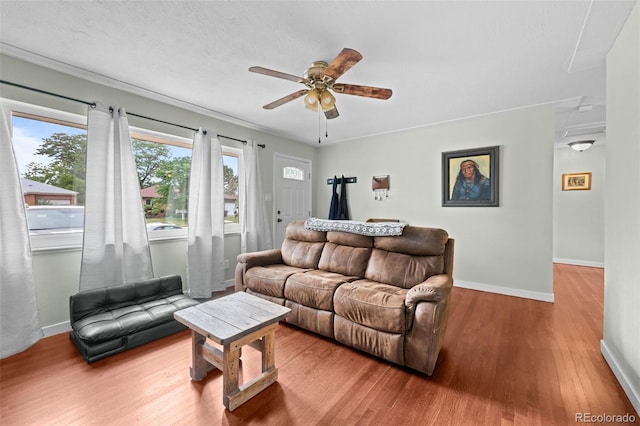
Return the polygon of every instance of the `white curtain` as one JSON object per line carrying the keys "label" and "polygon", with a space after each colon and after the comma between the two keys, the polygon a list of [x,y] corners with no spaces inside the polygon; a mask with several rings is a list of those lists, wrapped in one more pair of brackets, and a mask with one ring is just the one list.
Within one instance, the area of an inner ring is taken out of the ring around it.
{"label": "white curtain", "polygon": [[94,108],[89,108],[88,115],[86,177],[85,226],[80,279],[80,291],[111,286],[153,277],[152,265],[138,178],[126,114],[123,108],[111,107],[99,104]]}
{"label": "white curtain", "polygon": [[259,163],[258,147],[255,141],[250,140],[243,146],[244,174],[244,202],[240,204],[241,230],[241,252],[243,253],[271,249],[273,245],[271,236],[271,232],[264,202],[264,194],[262,188],[262,181]]}
{"label": "white curtain", "polygon": [[221,145],[217,135],[213,137],[200,129],[194,135],[192,151],[192,158],[189,193],[189,213],[187,267],[187,273],[190,296],[196,298],[210,298],[213,291],[225,290],[224,275],[224,202],[223,159]]}
{"label": "white curtain", "polygon": [[20,352],[37,342],[43,335],[38,316],[32,265],[32,258],[23,195],[19,173],[13,149],[8,121],[0,104],[0,270],[0,358],[4,358]]}

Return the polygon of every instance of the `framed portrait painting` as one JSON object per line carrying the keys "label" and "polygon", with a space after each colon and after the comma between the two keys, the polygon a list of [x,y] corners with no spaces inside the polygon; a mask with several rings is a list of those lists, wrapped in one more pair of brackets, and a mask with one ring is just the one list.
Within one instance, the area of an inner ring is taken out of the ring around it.
{"label": "framed portrait painting", "polygon": [[591,190],[591,172],[584,172],[580,173],[562,174],[562,191],[585,190]]}
{"label": "framed portrait painting", "polygon": [[499,146],[492,147],[480,148],[447,152],[442,152],[442,206],[448,207],[452,206],[469,207],[499,207]]}

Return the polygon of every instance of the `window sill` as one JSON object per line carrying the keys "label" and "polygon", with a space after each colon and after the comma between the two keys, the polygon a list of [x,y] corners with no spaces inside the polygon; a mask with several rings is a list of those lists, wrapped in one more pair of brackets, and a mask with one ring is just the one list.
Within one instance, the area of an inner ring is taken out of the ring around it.
{"label": "window sill", "polygon": [[[31,235],[31,250],[33,254],[40,254],[54,252],[81,251],[83,242],[83,232],[78,232],[74,233],[64,234]],[[157,242],[177,241],[186,240],[188,237],[186,228],[174,230],[151,231],[148,233],[149,239],[149,243],[152,245]],[[240,235],[239,226],[234,229],[225,230],[224,237],[235,237]]]}

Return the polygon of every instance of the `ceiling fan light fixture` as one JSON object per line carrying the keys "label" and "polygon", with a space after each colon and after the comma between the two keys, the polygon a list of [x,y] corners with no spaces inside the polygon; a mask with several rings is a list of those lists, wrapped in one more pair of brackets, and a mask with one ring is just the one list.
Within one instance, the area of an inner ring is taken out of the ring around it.
{"label": "ceiling fan light fixture", "polygon": [[305,107],[315,112],[319,111],[318,110],[318,107],[320,96],[317,90],[315,89],[311,89],[305,97],[304,99]]}
{"label": "ceiling fan light fixture", "polygon": [[327,111],[333,109],[335,106],[335,98],[331,93],[329,90],[323,90],[320,96],[321,108],[322,106],[323,111]]}
{"label": "ceiling fan light fixture", "polygon": [[278,99],[263,106],[263,109],[271,110],[302,96],[306,108],[317,113],[322,111],[327,119],[336,119],[339,115],[336,106],[336,100],[333,93],[338,93],[382,100],[388,99],[392,93],[391,89],[351,84],[336,84],[337,80],[363,58],[361,54],[352,48],[345,48],[329,63],[322,61],[315,61],[305,72],[302,77],[258,66],[251,66],[248,71],[256,73],[304,84],[305,88]]}
{"label": "ceiling fan light fixture", "polygon": [[594,144],[595,140],[583,140],[581,141],[576,141],[568,143],[569,147],[576,151],[581,152],[588,149]]}

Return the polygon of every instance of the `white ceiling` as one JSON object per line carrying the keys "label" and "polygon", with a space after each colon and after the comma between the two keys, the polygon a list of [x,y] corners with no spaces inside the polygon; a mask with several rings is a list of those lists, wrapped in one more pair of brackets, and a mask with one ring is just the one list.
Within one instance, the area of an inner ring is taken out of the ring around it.
{"label": "white ceiling", "polygon": [[[567,142],[563,131],[601,124],[605,121],[605,57],[636,1],[588,0],[520,1],[176,1],[0,1],[0,34],[2,53],[155,98],[219,118],[307,143],[318,144],[319,116],[304,108],[302,97],[270,111],[261,106],[303,88],[302,84],[248,72],[248,67],[256,65],[300,76],[314,60],[331,61],[345,46],[359,51],[365,58],[340,78],[338,82],[392,88],[393,96],[386,101],[336,94],[339,117],[328,122],[329,139],[324,140],[324,118],[322,123],[323,145],[551,102],[557,106],[557,141]],[[589,112],[577,112],[580,105],[593,105]],[[54,92],[56,87],[40,87]]]}

